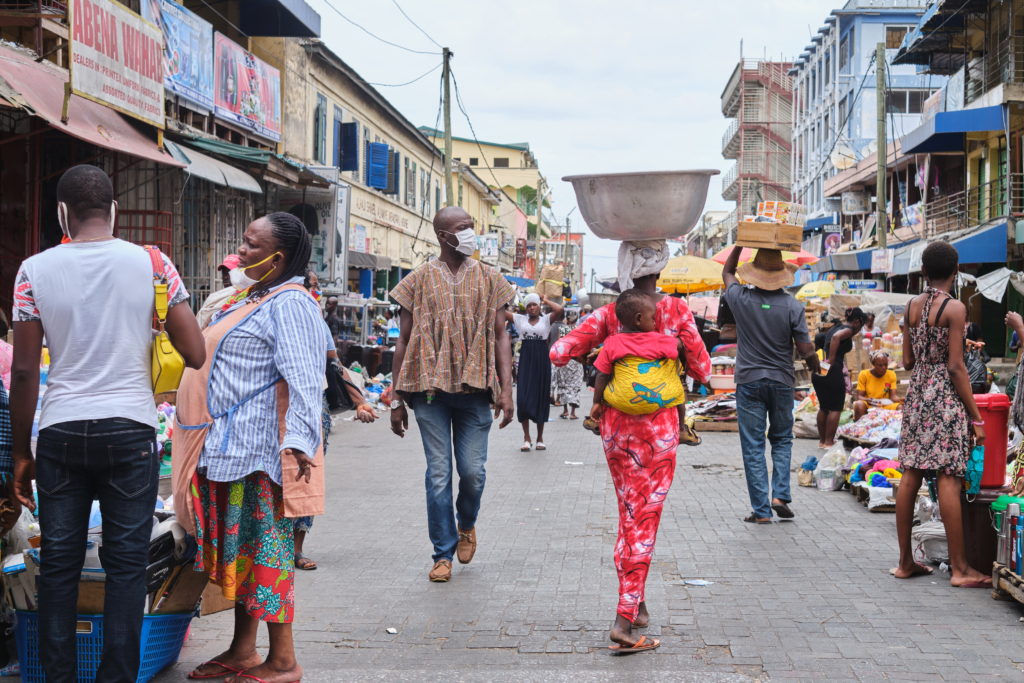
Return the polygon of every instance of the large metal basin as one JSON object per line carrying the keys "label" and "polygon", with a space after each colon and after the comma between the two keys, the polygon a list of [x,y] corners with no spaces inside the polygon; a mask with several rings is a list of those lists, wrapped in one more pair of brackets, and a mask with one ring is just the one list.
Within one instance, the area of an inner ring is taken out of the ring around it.
{"label": "large metal basin", "polygon": [[562,181],[572,182],[582,216],[593,233],[602,238],[616,240],[664,239],[682,237],[694,227],[702,215],[711,176],[719,174],[719,170],[702,169],[696,170],[579,175],[562,177]]}

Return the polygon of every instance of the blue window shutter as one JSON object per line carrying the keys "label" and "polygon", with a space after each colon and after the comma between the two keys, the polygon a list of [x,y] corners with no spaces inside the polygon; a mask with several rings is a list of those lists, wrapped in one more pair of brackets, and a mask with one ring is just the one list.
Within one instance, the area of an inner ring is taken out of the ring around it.
{"label": "blue window shutter", "polygon": [[336,118],[334,122],[334,135],[333,158],[333,166],[341,168],[342,158],[342,124],[340,120]]}
{"label": "blue window shutter", "polygon": [[386,189],[388,185],[388,162],[390,154],[388,145],[381,143],[368,143],[368,186],[379,189]]}
{"label": "blue window shutter", "polygon": [[369,186],[370,156],[370,147],[371,143],[368,140],[363,143],[364,149],[364,159],[362,173],[362,180],[365,185]]}
{"label": "blue window shutter", "polygon": [[359,139],[358,122],[340,123],[341,137],[341,156],[339,168],[343,171],[358,171],[359,167],[358,143]]}

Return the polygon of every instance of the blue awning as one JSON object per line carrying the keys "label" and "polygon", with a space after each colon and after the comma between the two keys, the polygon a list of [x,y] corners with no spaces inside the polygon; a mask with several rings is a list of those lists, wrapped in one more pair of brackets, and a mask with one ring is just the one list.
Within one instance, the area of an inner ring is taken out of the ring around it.
{"label": "blue awning", "polygon": [[530,279],[508,275],[505,275],[506,280],[521,287],[534,287],[535,281]]}
{"label": "blue awning", "polygon": [[1005,131],[1005,108],[1002,104],[989,107],[937,113],[934,117],[901,138],[902,154],[964,151],[965,145],[964,134],[970,132]]}
{"label": "blue awning", "polygon": [[[1007,221],[1001,220],[994,224],[981,228],[971,233],[952,239],[950,243],[958,250],[960,264],[977,263],[998,263],[1005,264],[1007,259]],[[950,237],[950,235],[941,235],[934,238],[907,246],[897,251],[894,261],[892,275],[903,275],[920,271],[921,254],[929,242]]]}
{"label": "blue awning", "polygon": [[998,263],[1005,264],[1007,260],[1007,221],[1001,221],[997,224],[951,242],[951,244],[958,250],[960,263]]}
{"label": "blue awning", "polygon": [[832,271],[870,271],[871,267],[871,256],[873,249],[870,248],[866,249],[833,254],[831,255]]}
{"label": "blue awning", "polygon": [[805,232],[813,229],[827,225],[838,225],[833,215],[830,215],[807,220],[803,228]]}

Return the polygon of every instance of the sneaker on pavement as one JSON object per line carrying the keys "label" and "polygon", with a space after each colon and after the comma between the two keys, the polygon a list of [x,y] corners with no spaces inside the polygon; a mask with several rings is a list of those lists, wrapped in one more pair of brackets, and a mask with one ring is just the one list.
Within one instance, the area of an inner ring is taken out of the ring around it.
{"label": "sneaker on pavement", "polygon": [[451,561],[444,559],[436,561],[428,576],[431,582],[447,582],[451,577]]}
{"label": "sneaker on pavement", "polygon": [[476,541],[475,528],[466,531],[459,528],[459,539],[457,547],[457,555],[458,561],[462,564],[469,564],[474,555],[477,545]]}

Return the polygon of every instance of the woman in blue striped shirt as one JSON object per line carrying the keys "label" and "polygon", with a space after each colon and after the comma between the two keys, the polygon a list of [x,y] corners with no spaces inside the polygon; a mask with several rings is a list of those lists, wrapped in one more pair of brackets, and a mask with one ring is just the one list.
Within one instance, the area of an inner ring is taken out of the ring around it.
{"label": "woman in blue striped shirt", "polygon": [[[175,451],[175,458],[181,457],[175,476],[176,509],[192,509],[195,514],[195,536],[200,547],[195,569],[207,572],[228,599],[236,601],[234,637],[230,649],[193,671],[192,678],[212,678],[245,671],[247,676],[270,683],[298,681],[303,673],[294,656],[291,624],[294,617],[294,518],[323,513],[322,388],[325,357],[332,345],[318,305],[301,282],[311,251],[310,237],[301,221],[288,213],[273,213],[248,225],[239,249],[240,265],[230,276],[237,291],[204,329],[208,359],[203,369],[185,374],[179,392],[178,417],[184,449]],[[271,650],[263,662],[255,648],[259,622],[267,621]]]}

